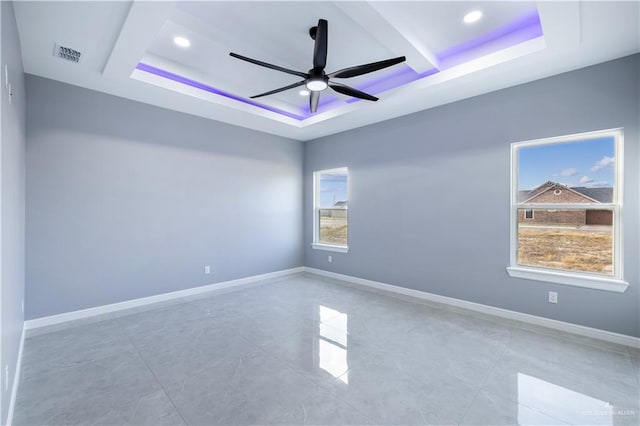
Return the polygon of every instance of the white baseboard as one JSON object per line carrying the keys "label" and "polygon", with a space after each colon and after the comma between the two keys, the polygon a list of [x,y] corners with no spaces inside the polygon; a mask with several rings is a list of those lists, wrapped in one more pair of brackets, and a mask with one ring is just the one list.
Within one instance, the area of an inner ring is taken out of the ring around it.
{"label": "white baseboard", "polygon": [[25,321],[23,330],[28,330],[127,309],[183,297],[222,290],[246,285],[264,280],[305,272],[375,289],[443,304],[508,319],[566,332],[591,338],[636,348],[640,348],[640,338],[537,316],[453,298],[379,282],[308,267],[299,267],[233,280],[167,293],[101,306],[45,317]]}
{"label": "white baseboard", "polygon": [[640,348],[640,338],[565,322],[481,304],[402,287],[323,270],[308,267],[304,267],[305,272],[375,289],[453,306],[481,313],[557,330],[621,345]]}
{"label": "white baseboard", "polygon": [[20,376],[22,359],[23,350],[25,337],[25,328],[23,323],[23,325],[16,364],[15,369],[14,379],[10,399],[8,410],[7,419],[7,426],[11,426],[12,424],[18,388],[20,380]]}
{"label": "white baseboard", "polygon": [[297,267],[289,269],[277,271],[253,276],[197,287],[141,298],[74,311],[25,321],[24,329],[28,330],[85,318],[132,308],[169,300],[205,293],[219,291],[225,289],[242,286],[261,281],[304,272],[304,267]]}

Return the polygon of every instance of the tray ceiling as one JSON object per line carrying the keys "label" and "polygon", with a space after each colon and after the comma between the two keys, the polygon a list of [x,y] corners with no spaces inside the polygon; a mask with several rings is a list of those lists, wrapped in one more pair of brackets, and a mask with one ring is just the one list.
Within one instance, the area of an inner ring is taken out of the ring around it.
{"label": "tray ceiling", "polygon": [[[637,2],[188,2],[51,2],[16,2],[16,11],[26,72],[176,110],[300,140],[311,139],[622,56],[640,51],[638,31],[639,7]],[[306,73],[312,66],[313,41],[307,33],[317,22],[320,17],[329,21],[328,71],[405,55],[408,61],[378,72],[339,81],[381,98],[378,102],[363,101],[326,90],[322,94],[318,113],[309,112],[308,98],[297,88],[253,100],[250,96],[297,82],[300,78],[232,58],[229,51]],[[56,45],[66,46],[83,53],[79,63],[64,62],[52,54]],[[470,25],[462,20],[469,11],[482,11],[482,18]],[[188,39],[189,47],[177,46],[175,37]]]}

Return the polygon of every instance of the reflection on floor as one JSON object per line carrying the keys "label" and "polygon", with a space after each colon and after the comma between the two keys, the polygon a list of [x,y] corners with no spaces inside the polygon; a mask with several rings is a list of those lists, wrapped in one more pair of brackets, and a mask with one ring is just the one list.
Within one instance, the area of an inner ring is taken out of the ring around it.
{"label": "reflection on floor", "polygon": [[640,351],[435,304],[403,300],[303,274],[226,293],[193,297],[32,332],[25,341],[22,376],[14,415],[14,425],[54,424],[332,424],[639,424]]}
{"label": "reflection on floor", "polygon": [[[607,424],[613,424],[613,411],[615,407],[604,401],[589,396],[526,374],[518,373],[518,404],[527,407],[532,407],[554,412],[559,417],[565,417],[569,414],[575,423],[584,424],[588,423],[589,416],[601,416],[600,422]],[[521,424],[526,422],[519,412],[518,420]],[[522,414],[526,416],[526,412]]]}
{"label": "reflection on floor", "polygon": [[[347,331],[347,325],[348,315],[321,305],[319,307],[319,329],[318,346],[319,368],[323,369],[346,384],[348,384]],[[332,319],[332,323],[328,322]],[[335,326],[333,328],[330,324]]]}

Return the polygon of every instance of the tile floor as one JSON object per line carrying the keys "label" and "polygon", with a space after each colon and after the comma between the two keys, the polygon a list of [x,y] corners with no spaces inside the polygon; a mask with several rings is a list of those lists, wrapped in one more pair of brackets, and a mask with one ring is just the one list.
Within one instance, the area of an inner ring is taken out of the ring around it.
{"label": "tile floor", "polygon": [[14,425],[91,424],[180,424],[203,425],[296,424],[358,425],[389,424],[456,424],[473,425],[526,424],[639,424],[640,352],[627,348],[430,303],[420,303],[351,287],[309,275],[298,275],[239,290],[188,298],[31,332],[25,342],[22,374],[14,416]]}

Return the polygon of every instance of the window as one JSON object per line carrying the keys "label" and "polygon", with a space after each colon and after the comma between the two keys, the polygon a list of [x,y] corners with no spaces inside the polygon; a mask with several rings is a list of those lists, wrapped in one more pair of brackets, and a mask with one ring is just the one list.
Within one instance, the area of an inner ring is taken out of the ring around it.
{"label": "window", "polygon": [[629,284],[623,281],[622,248],[622,182],[623,134],[621,129],[616,129],[523,142],[512,143],[511,244],[510,265],[507,269],[511,276],[549,282],[623,292]]}
{"label": "window", "polygon": [[348,252],[348,168],[339,168],[314,172],[314,235],[312,248],[342,252]]}

